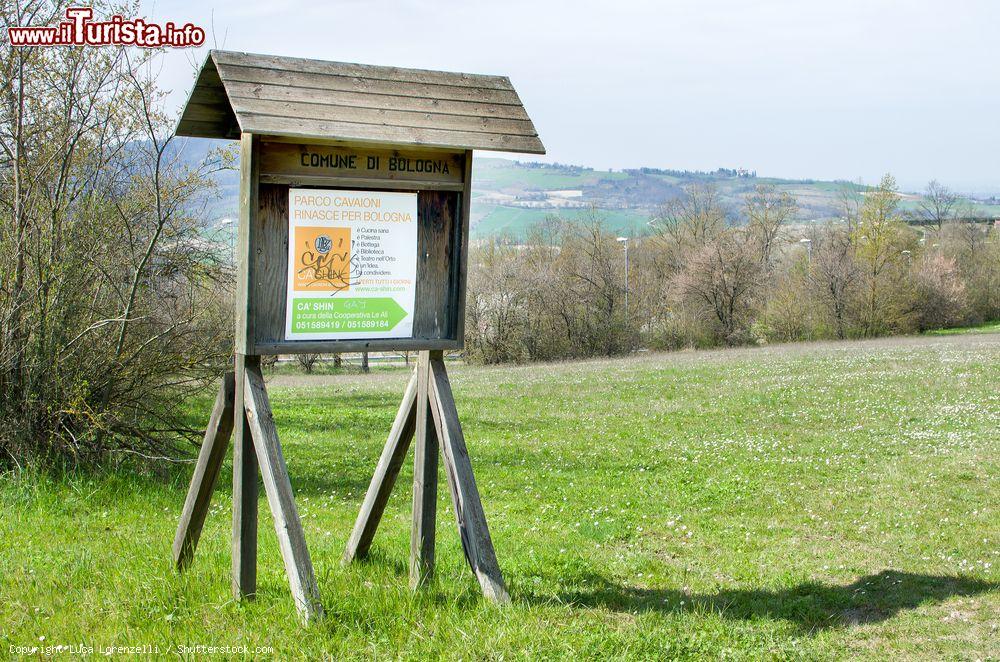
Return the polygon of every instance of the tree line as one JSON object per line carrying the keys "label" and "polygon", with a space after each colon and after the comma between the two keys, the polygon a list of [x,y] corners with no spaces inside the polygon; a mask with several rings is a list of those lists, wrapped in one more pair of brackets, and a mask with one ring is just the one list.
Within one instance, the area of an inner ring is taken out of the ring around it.
{"label": "tree line", "polygon": [[649,223],[650,233],[625,240],[608,233],[597,209],[582,221],[572,222],[553,216],[533,229],[525,242],[514,243],[495,238],[475,246],[470,258],[466,345],[468,359],[488,363],[609,356],[639,349],[670,349],[831,338],[843,339],[915,332],[931,328],[978,323],[1000,318],[1000,238],[992,226],[963,220],[956,195],[932,181],[918,210],[924,225],[912,225],[913,213],[901,210],[897,183],[887,174],[875,188],[845,186],[840,197],[841,217],[823,224],[798,224],[793,221],[797,207],[794,197],[771,186],[758,186],[743,199],[740,225],[726,222],[733,216],[712,184],[692,184],[681,197],[660,206]]}

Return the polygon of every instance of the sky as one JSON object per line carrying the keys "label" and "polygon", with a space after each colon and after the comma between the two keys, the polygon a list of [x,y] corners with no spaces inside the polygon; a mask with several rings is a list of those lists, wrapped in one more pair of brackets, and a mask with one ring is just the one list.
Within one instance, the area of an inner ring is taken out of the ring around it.
{"label": "sky", "polygon": [[[643,166],[682,169],[748,168],[766,176],[876,181],[890,171],[905,190],[920,190],[931,178],[966,193],[1000,193],[1000,0],[760,0],[594,1],[500,0],[342,0],[329,2],[289,0],[161,0],[142,3],[143,14],[158,21],[192,22],[207,29],[209,47],[350,62],[509,75],[549,152],[539,160],[617,169]],[[170,51],[159,82],[173,91],[169,103],[179,109],[193,81],[193,66],[204,59],[206,49]]]}

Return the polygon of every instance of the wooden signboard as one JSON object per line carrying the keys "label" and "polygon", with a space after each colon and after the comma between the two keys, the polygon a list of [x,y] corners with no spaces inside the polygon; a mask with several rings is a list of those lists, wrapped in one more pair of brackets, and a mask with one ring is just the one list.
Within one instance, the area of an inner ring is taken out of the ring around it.
{"label": "wooden signboard", "polygon": [[[245,135],[242,153],[243,163],[260,162],[259,170],[245,169],[242,182],[249,191],[248,237],[240,237],[241,283],[246,289],[246,309],[237,329],[237,351],[248,355],[363,351],[457,349],[462,347],[468,218],[468,207],[471,197],[471,152],[405,151],[277,142]],[[289,269],[300,269],[307,265],[289,263],[290,247],[297,248],[288,231],[293,224],[291,191],[303,191],[297,198],[304,201],[312,190],[315,204],[298,211],[305,227],[354,228],[356,241],[358,225],[369,231],[370,238],[399,232],[405,223],[413,232],[410,249],[415,262],[415,273],[408,274],[415,289],[407,326],[413,331],[405,337],[372,333],[357,338],[344,333],[342,339],[309,340],[302,333],[291,339],[287,335]],[[415,214],[408,222],[375,218],[370,207],[357,207],[357,220],[349,217],[352,208],[339,204],[342,199],[362,205],[372,201],[387,202],[377,194],[393,193],[412,197]],[[344,196],[349,191],[373,191],[366,201],[364,195]]]}
{"label": "wooden signboard", "polygon": [[177,129],[178,135],[241,139],[241,204],[237,257],[238,280],[234,372],[225,376],[211,416],[174,542],[174,563],[182,570],[192,561],[230,438],[233,434],[233,594],[240,599],[256,593],[257,477],[261,475],[291,590],[300,613],[308,620],[323,614],[318,588],[261,371],[261,355],[369,351],[418,351],[419,356],[343,557],[346,563],[366,555],[411,442],[414,446],[413,518],[410,561],[410,585],[419,589],[433,576],[438,463],[443,462],[465,556],[486,597],[503,603],[509,600],[496,558],[442,354],[463,346],[473,148],[544,153],[533,126],[507,78],[346,64],[212,51],[203,67]]}

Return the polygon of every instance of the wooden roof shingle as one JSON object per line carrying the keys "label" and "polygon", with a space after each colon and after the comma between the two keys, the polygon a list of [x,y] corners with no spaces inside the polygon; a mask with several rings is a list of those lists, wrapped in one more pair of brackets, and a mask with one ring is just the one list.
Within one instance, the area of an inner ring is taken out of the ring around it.
{"label": "wooden roof shingle", "polygon": [[206,59],[177,126],[176,135],[236,139],[244,132],[275,136],[517,152],[542,154],[546,151],[512,84],[506,77],[355,64],[212,50]]}

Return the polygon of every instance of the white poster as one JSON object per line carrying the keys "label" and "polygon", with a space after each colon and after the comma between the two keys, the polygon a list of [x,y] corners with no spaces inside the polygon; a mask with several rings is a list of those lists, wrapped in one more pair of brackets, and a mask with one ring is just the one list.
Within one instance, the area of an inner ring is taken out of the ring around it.
{"label": "white poster", "polygon": [[417,254],[417,193],[292,188],[289,192],[289,228],[286,324],[286,340],[326,340],[408,338],[412,336]]}

